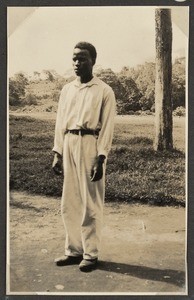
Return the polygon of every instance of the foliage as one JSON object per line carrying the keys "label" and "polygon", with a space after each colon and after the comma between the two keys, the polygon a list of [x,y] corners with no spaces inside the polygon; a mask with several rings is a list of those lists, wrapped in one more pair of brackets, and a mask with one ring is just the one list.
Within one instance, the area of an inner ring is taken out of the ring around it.
{"label": "foliage", "polygon": [[136,69],[134,68],[129,68],[125,67],[121,70],[121,74],[122,74],[131,78],[134,80],[139,90],[139,97],[140,95],[139,102],[140,108],[143,110],[150,110],[154,102],[154,98],[155,80],[155,64],[146,62],[144,65],[138,65]]}
{"label": "foliage", "polygon": [[185,106],[185,59],[183,58],[179,59],[176,59],[176,60],[173,66],[172,81],[172,95],[173,105],[173,109],[175,109],[180,106],[186,107]]}
{"label": "foliage", "polygon": [[129,77],[120,75],[116,75],[111,69],[99,69],[96,75],[102,80],[112,87],[113,91],[114,91],[117,102],[117,110],[118,114],[129,114],[127,113],[133,110],[134,111],[140,109],[139,100],[141,96],[140,92],[134,80]]}
{"label": "foliage", "polygon": [[152,110],[153,104],[153,102],[151,98],[147,98],[144,96],[142,96],[139,101],[140,106],[143,111]]}
{"label": "foliage", "polygon": [[37,104],[37,99],[35,95],[30,93],[26,95],[24,101],[23,99],[23,104],[28,105],[37,105],[38,103]]}
{"label": "foliage", "polygon": [[[150,62],[150,63],[146,62],[145,64],[139,65],[135,68],[123,67],[119,75],[126,76],[132,78],[135,82],[139,90],[143,97],[139,99],[139,103],[142,110],[150,110],[154,111],[155,93],[155,63]],[[173,110],[180,106],[185,106],[185,58],[176,59],[172,67],[172,94]]]}
{"label": "foliage", "polygon": [[[115,94],[117,103],[117,114],[138,114],[140,110],[145,112],[148,111],[154,112],[155,108],[155,63],[151,62],[146,62],[145,64],[139,65],[135,68],[131,68],[124,66],[121,71],[117,74],[110,69],[104,69],[98,66],[94,68],[95,75],[111,86]],[[66,73],[64,78],[55,72],[55,70],[44,70],[41,72],[35,72],[30,83],[33,87],[32,89],[26,88],[29,82],[27,78],[23,73],[19,73],[9,80],[10,100],[10,105],[18,105],[25,96],[26,92],[36,95],[36,99],[48,99],[54,102],[58,102],[60,92],[64,85],[75,79],[71,69]],[[180,58],[175,60],[172,71],[172,92],[173,110],[181,106],[185,107],[185,58]]]}
{"label": "foliage", "polygon": [[[116,124],[112,150],[110,152],[107,166],[106,187],[106,201],[119,201],[147,203],[161,205],[168,205],[177,204],[184,205],[185,195],[185,162],[184,155],[181,151],[165,152],[160,153],[153,151],[152,141],[153,139],[153,124],[148,121],[145,125],[139,116],[137,126],[133,115],[131,123],[127,122],[120,124]],[[52,164],[53,154],[51,150],[53,146],[54,130],[55,120],[48,121],[44,121],[31,118],[10,116],[10,188],[18,190],[27,190],[28,192],[53,196],[61,196],[62,188],[63,178],[59,176],[55,176],[51,169]],[[180,137],[182,142],[183,136]]]}
{"label": "foliage", "polygon": [[41,73],[37,71],[35,71],[33,72],[34,78],[32,79],[36,80],[40,80],[40,77]]}
{"label": "foliage", "polygon": [[14,96],[9,96],[9,105],[12,106],[18,106],[20,104],[20,100],[18,96],[16,95]]}
{"label": "foliage", "polygon": [[113,90],[114,91],[117,102],[117,112],[120,114],[125,114],[124,102],[123,99],[125,94],[125,90],[115,73],[110,69],[99,69],[101,70],[97,70],[96,75],[98,77],[110,86]]}
{"label": "foliage", "polygon": [[52,99],[54,102],[58,102],[59,100],[60,94],[60,90],[56,90],[54,91],[53,91],[52,95]]}
{"label": "foliage", "polygon": [[176,116],[185,116],[185,108],[181,106],[179,107],[178,107],[173,111],[173,115]]}
{"label": "foliage", "polygon": [[11,77],[9,80],[9,97],[10,105],[18,105],[21,101],[22,99],[25,95],[25,91],[26,87],[29,83],[29,82],[27,78],[24,73],[18,73],[13,76],[15,77]]}
{"label": "foliage", "polygon": [[76,78],[75,76],[71,76],[66,78],[62,77],[58,78],[55,80],[55,86],[56,90],[61,91],[64,85],[72,81]]}
{"label": "foliage", "polygon": [[52,82],[53,80],[54,82],[55,77],[54,79],[54,76],[51,71],[47,70],[43,70],[44,75],[45,73],[46,79],[47,80]]}
{"label": "foliage", "polygon": [[125,90],[125,93],[123,97],[123,108],[126,114],[127,113],[131,110],[136,111],[140,109],[140,105],[139,100],[141,97],[142,96],[135,82],[132,78],[124,76],[118,76],[119,80]]}

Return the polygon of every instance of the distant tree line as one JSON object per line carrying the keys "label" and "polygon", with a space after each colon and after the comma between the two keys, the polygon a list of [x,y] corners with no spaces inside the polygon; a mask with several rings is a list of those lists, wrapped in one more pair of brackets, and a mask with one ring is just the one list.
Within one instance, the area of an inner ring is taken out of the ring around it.
{"label": "distant tree line", "polygon": [[[155,65],[153,62],[147,63],[139,65],[135,68],[123,67],[121,71],[116,73],[109,69],[96,68],[95,74],[104,81],[111,86],[115,93],[117,101],[117,106],[118,114],[130,114],[139,111],[149,111],[154,112],[155,84]],[[58,97],[60,89],[62,89],[63,85],[69,82],[75,78],[71,73],[69,76],[63,77],[57,74],[55,70],[43,70],[42,73],[35,71],[32,77],[28,78],[28,76],[23,73],[18,73],[9,79],[9,97],[10,105],[18,105],[28,98],[28,102],[35,102],[36,100],[34,95],[26,95],[26,88],[29,84],[39,82],[40,80],[55,83],[55,90],[54,95]],[[180,58],[175,60],[173,65],[172,80],[172,92],[173,108],[174,110],[180,107],[185,107],[185,58]]]}

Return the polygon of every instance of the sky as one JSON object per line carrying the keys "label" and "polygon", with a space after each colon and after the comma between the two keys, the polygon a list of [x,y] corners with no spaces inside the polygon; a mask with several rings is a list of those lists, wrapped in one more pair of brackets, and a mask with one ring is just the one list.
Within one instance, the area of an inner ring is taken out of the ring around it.
{"label": "sky", "polygon": [[[125,6],[107,7],[64,7],[8,7],[8,72],[10,76],[20,71],[25,72],[30,75],[35,71],[39,72],[45,69],[55,69],[61,76],[72,67],[72,53],[75,44],[80,41],[87,41],[93,44],[97,50],[97,59],[96,64],[106,68],[110,68],[116,72],[121,70],[123,66],[134,67],[147,61],[154,61],[155,57],[155,7],[144,6],[134,7]],[[188,7],[172,7],[173,38],[172,53],[174,58],[181,56],[186,55],[188,40]]]}

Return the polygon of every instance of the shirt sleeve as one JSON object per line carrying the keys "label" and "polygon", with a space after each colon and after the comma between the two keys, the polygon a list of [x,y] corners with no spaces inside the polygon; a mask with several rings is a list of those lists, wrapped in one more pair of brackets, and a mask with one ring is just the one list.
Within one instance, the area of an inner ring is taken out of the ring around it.
{"label": "shirt sleeve", "polygon": [[64,88],[61,92],[58,105],[56,121],[55,128],[54,145],[52,151],[59,153],[61,156],[63,153],[63,146],[64,134],[64,130],[62,128],[62,101],[64,101]]}
{"label": "shirt sleeve", "polygon": [[101,113],[101,128],[97,142],[97,147],[98,155],[103,155],[107,156],[111,148],[112,141],[113,137],[114,125],[114,120],[116,112],[116,105],[115,96],[113,91],[110,87],[105,91]]}

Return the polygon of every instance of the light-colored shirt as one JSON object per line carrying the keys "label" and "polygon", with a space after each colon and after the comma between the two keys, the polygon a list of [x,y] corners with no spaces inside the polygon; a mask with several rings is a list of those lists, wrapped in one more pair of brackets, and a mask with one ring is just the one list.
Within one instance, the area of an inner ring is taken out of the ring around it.
{"label": "light-colored shirt", "polygon": [[116,109],[115,95],[111,87],[98,78],[94,76],[91,81],[85,83],[81,83],[78,78],[63,87],[60,97],[58,106],[55,130],[54,146],[53,151],[57,152],[62,155],[63,151],[63,144],[65,132],[71,129],[83,129],[100,130],[97,142],[97,149],[98,155],[103,155],[107,156],[110,150],[113,136],[114,124],[114,120]]}

